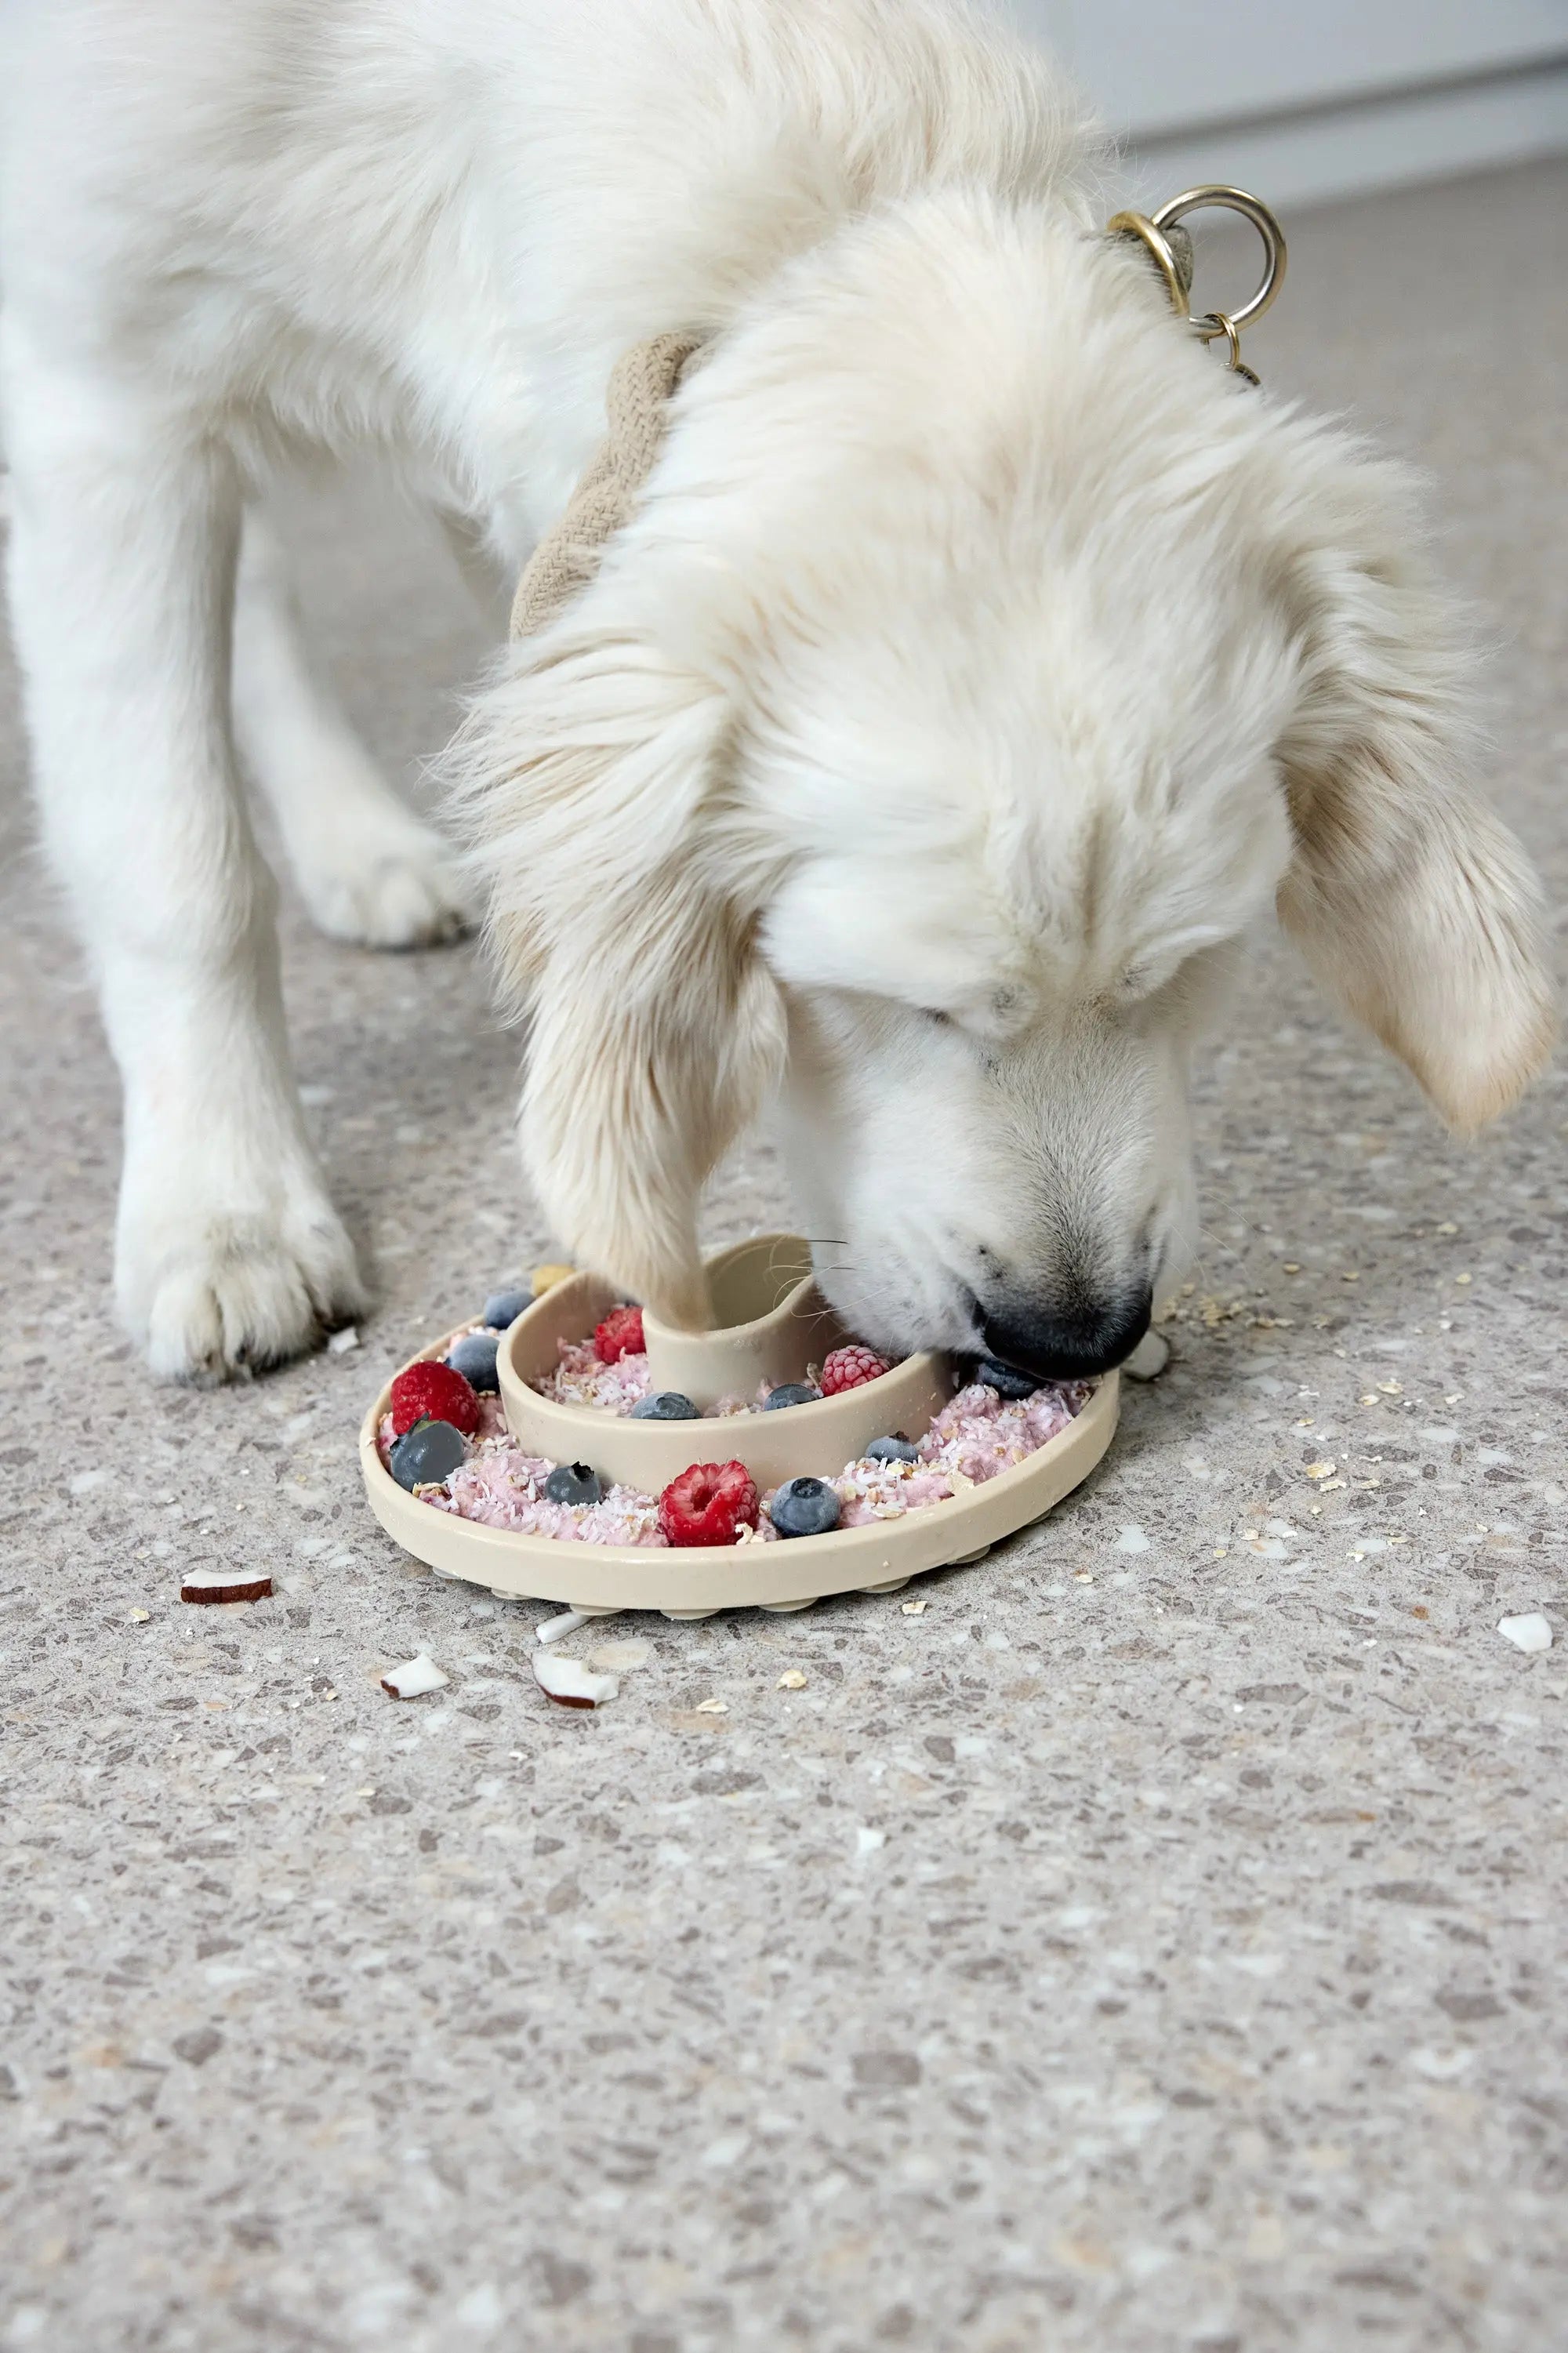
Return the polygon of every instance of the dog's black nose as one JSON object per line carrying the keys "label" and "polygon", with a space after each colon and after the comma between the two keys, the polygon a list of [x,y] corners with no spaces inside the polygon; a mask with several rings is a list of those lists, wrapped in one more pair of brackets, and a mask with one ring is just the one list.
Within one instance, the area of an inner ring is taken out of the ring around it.
{"label": "dog's black nose", "polygon": [[987,1315],[982,1326],[987,1351],[1003,1363],[1049,1379],[1086,1378],[1123,1362],[1149,1329],[1153,1303],[1151,1287],[1144,1285],[1104,1301],[1088,1298],[1059,1309]]}

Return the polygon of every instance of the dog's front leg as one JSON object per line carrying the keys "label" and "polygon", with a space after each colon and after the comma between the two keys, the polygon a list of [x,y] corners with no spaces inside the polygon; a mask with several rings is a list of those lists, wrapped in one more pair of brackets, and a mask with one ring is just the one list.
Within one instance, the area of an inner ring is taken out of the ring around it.
{"label": "dog's front leg", "polygon": [[267,517],[254,503],[247,508],[242,536],[235,624],[234,695],[237,734],[250,767],[276,813],[295,877],[317,925],[332,936],[372,946],[401,948],[447,939],[467,925],[463,892],[442,839],[391,790],[310,659],[284,552]]}
{"label": "dog's front leg", "polygon": [[99,979],[105,1021],[125,1088],[125,1130],[116,1275],[121,1313],[160,1373],[206,1380],[294,1353],[362,1299],[352,1246],[331,1204],[303,1126],[284,1033],[271,879],[258,854],[237,786],[229,721],[229,643],[240,498],[230,455],[218,440],[133,386],[39,360],[14,315],[6,321],[7,436],[16,490],[10,575],[47,852],[70,898]]}

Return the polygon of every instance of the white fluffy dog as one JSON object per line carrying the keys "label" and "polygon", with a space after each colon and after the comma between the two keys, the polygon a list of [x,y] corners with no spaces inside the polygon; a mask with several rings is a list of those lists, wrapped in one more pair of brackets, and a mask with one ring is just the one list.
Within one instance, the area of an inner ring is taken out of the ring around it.
{"label": "white fluffy dog", "polygon": [[1244,389],[1173,323],[1146,260],[1097,235],[1096,150],[1048,62],[941,0],[11,0],[4,131],[4,422],[16,485],[12,582],[47,846],[89,945],[127,1096],[119,1300],[159,1371],[205,1377],[290,1353],[360,1303],[359,1274],[303,1129],[283,1030],[269,881],[245,813],[241,757],[272,802],[307,901],[331,932],[391,945],[437,936],[460,913],[442,849],[385,788],[310,673],[249,494],[297,448],[389,452],[447,517],[461,545],[516,570],[596,445],[608,370],[626,346],[674,328],[704,337],[646,496],[584,595],[481,695],[456,757],[503,976],[531,1018],[523,1144],[546,1210],[567,1247],[678,1319],[703,1318],[695,1208],[715,1155],[781,1085],[795,1180],[841,1312],[875,1343],[992,1348],[1039,1368],[1092,1369],[1125,1355],[1191,1241],[1184,1063],[1248,924],[1273,902],[1331,991],[1405,1060],[1451,1123],[1469,1128],[1509,1103],[1546,1053],[1552,1020],[1520,853],[1455,776],[1456,625],[1423,565],[1406,483],[1345,438]]}

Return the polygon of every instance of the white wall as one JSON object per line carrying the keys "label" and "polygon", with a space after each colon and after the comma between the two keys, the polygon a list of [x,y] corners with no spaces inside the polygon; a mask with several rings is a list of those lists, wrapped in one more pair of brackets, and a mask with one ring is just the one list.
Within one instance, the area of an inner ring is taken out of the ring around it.
{"label": "white wall", "polygon": [[1128,150],[1140,187],[1167,193],[1195,179],[1237,179],[1278,202],[1302,201],[1568,150],[1568,0],[1006,0],[1014,15],[1047,40],[1075,71]]}

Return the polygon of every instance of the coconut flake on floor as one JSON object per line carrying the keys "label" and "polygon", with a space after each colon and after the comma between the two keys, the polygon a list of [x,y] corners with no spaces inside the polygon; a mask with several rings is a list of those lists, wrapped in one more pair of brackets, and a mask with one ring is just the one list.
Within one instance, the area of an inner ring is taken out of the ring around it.
{"label": "coconut flake on floor", "polygon": [[388,1670],[380,1679],[382,1688],[395,1699],[406,1700],[425,1695],[447,1686],[450,1679],[426,1654],[421,1653],[400,1665]]}

